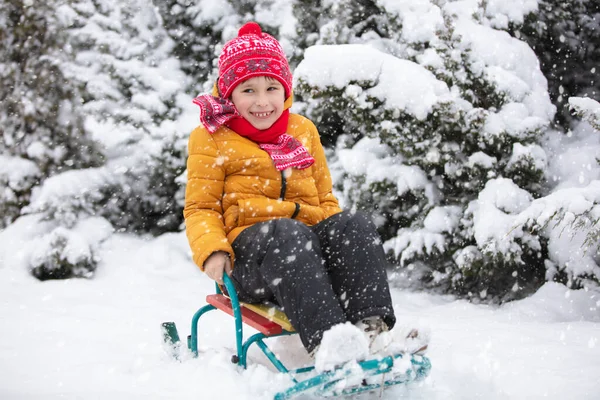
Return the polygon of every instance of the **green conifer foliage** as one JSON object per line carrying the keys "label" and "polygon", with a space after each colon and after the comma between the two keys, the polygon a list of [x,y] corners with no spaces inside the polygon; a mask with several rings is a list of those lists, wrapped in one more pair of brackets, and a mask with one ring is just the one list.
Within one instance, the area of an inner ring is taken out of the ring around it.
{"label": "green conifer foliage", "polygon": [[557,122],[567,129],[572,118],[567,103],[569,97],[576,96],[598,99],[600,94],[600,4],[597,0],[544,0],[539,1],[538,10],[529,14],[522,24],[511,24],[510,31],[516,36],[527,42],[539,57],[542,71],[548,80],[549,90],[552,101],[557,107]]}
{"label": "green conifer foliage", "polygon": [[0,39],[3,44],[0,77],[5,83],[0,89],[3,108],[0,112],[2,161],[23,167],[20,176],[6,168],[0,168],[0,209],[10,214],[1,223],[18,223],[22,219],[35,222],[37,229],[30,237],[35,249],[29,260],[30,271],[39,279],[91,277],[99,262],[97,255],[98,246],[114,229],[153,234],[179,230],[183,221],[182,183],[177,181],[185,166],[185,146],[180,126],[175,123],[182,111],[187,80],[172,55],[173,43],[168,36],[153,5],[145,0],[122,2],[114,0],[78,0],[38,3],[12,0],[2,2]]}
{"label": "green conifer foliage", "polygon": [[264,31],[285,41],[280,29],[283,20],[279,18],[271,19],[272,14],[281,14],[278,8],[285,10],[289,2],[285,0],[203,0],[196,2],[188,0],[171,0],[157,4],[167,32],[175,44],[173,53],[181,62],[183,71],[191,78],[188,89],[192,95],[211,91],[217,76],[217,58],[224,43],[236,36],[239,28],[247,21],[258,21]]}
{"label": "green conifer foliage", "polygon": [[0,58],[2,65],[0,78],[3,83],[0,88],[0,100],[3,106],[0,112],[0,149],[5,153],[33,160],[45,177],[64,170],[98,165],[102,159],[92,141],[83,128],[83,119],[81,115],[81,92],[79,87],[66,76],[60,66],[68,57],[67,36],[63,30],[64,26],[53,11],[60,3],[52,1],[33,6],[32,1],[20,0],[3,1],[0,29]]}
{"label": "green conifer foliage", "polygon": [[0,155],[0,229],[5,228],[19,216],[23,207],[29,203],[32,189],[39,183],[41,177],[41,173],[38,167],[33,161],[17,157]]}
{"label": "green conifer foliage", "polygon": [[0,208],[4,211],[1,226],[12,221],[19,216],[22,208],[28,204],[31,188],[48,177],[75,168],[82,168],[101,165],[103,158],[98,148],[83,127],[82,94],[80,86],[68,78],[61,67],[62,63],[69,59],[68,37],[64,30],[64,26],[54,11],[59,6],[59,2],[51,1],[33,5],[32,1],[20,0],[2,1],[0,12],[0,101],[0,153],[21,159],[20,165],[30,160],[35,166],[36,171],[21,183],[9,184],[10,178],[0,179],[0,189],[6,196],[0,196]]}
{"label": "green conifer foliage", "polygon": [[[181,69],[191,78],[189,91],[198,93],[202,91],[202,85],[208,78],[214,67],[213,62],[215,54],[215,47],[219,42],[223,27],[216,18],[204,18],[203,11],[206,2],[196,2],[189,0],[170,0],[157,3],[164,23],[165,28],[175,44],[173,53],[181,62]],[[228,10],[226,6],[222,9],[223,15],[215,14],[220,17],[226,14]],[[209,6],[216,8],[220,6],[216,1]]]}
{"label": "green conifer foliage", "polygon": [[[538,142],[550,118],[532,118],[527,127],[516,130],[492,123],[507,114],[520,113],[526,118],[524,95],[498,85],[503,82],[491,76],[480,50],[472,48],[456,29],[458,17],[445,7],[438,8],[444,20],[433,35],[425,41],[404,37],[402,16],[383,8],[382,3],[372,1],[350,2],[340,0],[323,7],[321,20],[330,20],[318,28],[316,44],[365,43],[401,60],[408,60],[430,71],[438,82],[444,82],[449,94],[440,97],[424,118],[409,109],[392,106],[390,101],[371,93],[381,93],[379,78],[371,80],[351,79],[342,86],[312,84],[310,70],[305,75],[300,64],[296,91],[306,101],[305,112],[316,122],[326,144],[337,144],[332,168],[337,171],[336,187],[344,204],[352,208],[363,209],[373,214],[390,255],[404,283],[408,282],[486,301],[501,301],[524,296],[543,284],[547,247],[544,240],[523,230],[498,242],[492,237],[481,239],[478,235],[482,214],[491,210],[509,216],[520,210],[494,205],[491,192],[505,189],[523,196],[524,205],[543,194],[543,173],[547,157]],[[370,153],[373,161],[365,161],[366,167],[348,166],[346,154]],[[446,228],[441,228],[431,221],[448,220]],[[380,76],[383,81],[391,83],[393,79]],[[315,29],[315,26],[303,25],[303,29]],[[354,66],[346,61],[348,72]],[[346,73],[340,64],[340,73]]]}
{"label": "green conifer foliage", "polygon": [[188,81],[171,55],[174,50],[174,43],[163,28],[158,13],[149,3],[139,0],[124,3],[110,0],[93,2],[81,0],[73,4],[68,14],[71,19],[70,42],[76,56],[66,67],[72,78],[80,81],[85,90],[84,108],[87,118],[87,126],[102,144],[109,160],[105,168],[117,172],[97,190],[102,194],[97,197],[98,213],[106,218],[119,230],[156,234],[177,230],[183,221],[181,203],[175,200],[182,189],[172,178],[181,174],[185,166],[184,146],[175,138],[184,134],[171,124],[183,111],[178,99],[185,91]]}

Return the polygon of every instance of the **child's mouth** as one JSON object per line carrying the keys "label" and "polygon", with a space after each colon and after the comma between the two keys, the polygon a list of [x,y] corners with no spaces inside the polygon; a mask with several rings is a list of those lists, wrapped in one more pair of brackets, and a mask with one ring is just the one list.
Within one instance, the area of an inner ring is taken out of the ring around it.
{"label": "child's mouth", "polygon": [[268,112],[255,112],[251,113],[254,117],[263,119],[264,118],[268,118],[273,112],[274,111],[270,111]]}

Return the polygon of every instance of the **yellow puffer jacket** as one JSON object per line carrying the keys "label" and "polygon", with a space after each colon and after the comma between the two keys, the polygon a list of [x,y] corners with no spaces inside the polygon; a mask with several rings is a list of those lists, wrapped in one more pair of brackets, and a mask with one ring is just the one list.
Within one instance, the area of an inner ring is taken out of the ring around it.
{"label": "yellow puffer jacket", "polygon": [[295,218],[309,225],[313,225],[341,211],[336,198],[332,193],[332,181],[317,129],[311,121],[297,114],[290,114],[287,133],[298,139],[315,159],[315,163],[307,169],[295,169],[280,172],[275,167],[269,155],[254,142],[223,126],[212,135],[202,126],[195,129],[189,139],[187,167],[188,178],[184,214],[187,234],[195,263],[202,269],[205,260],[214,252],[219,250],[228,252],[233,260],[234,256],[231,244],[244,229],[256,223],[276,218],[290,218],[299,209]]}

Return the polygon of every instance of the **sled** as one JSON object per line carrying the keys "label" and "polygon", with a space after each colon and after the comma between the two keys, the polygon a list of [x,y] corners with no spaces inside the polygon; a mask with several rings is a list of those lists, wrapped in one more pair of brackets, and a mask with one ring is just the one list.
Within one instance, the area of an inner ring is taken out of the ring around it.
{"label": "sled", "polygon": [[[199,319],[207,312],[218,309],[234,317],[236,336],[236,352],[230,360],[241,367],[246,369],[248,349],[255,343],[277,370],[290,376],[293,383],[290,387],[274,396],[274,400],[290,399],[298,395],[309,393],[316,396],[325,397],[346,396],[368,391],[382,390],[387,387],[422,380],[429,374],[431,364],[428,358],[422,355],[398,354],[356,362],[348,363],[331,371],[319,373],[311,366],[291,370],[286,367],[265,343],[265,339],[281,336],[297,334],[287,318],[275,305],[251,304],[239,302],[234,286],[229,277],[224,275],[224,285],[229,296],[226,296],[216,284],[216,294],[208,295],[206,299],[207,304],[198,310],[192,318],[191,333],[187,337],[187,347],[194,357],[198,357],[198,331]],[[173,350],[173,356],[178,356],[175,350],[181,345],[175,322],[164,322],[162,326],[164,340]],[[243,329],[244,323],[259,332],[244,340]]]}

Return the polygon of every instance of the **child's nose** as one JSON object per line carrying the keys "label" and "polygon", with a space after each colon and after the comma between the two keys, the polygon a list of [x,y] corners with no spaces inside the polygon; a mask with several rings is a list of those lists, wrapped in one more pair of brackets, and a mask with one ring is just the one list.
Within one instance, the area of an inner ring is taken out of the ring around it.
{"label": "child's nose", "polygon": [[256,100],[256,104],[260,106],[264,106],[268,105],[268,98],[266,94],[267,93],[259,93]]}

